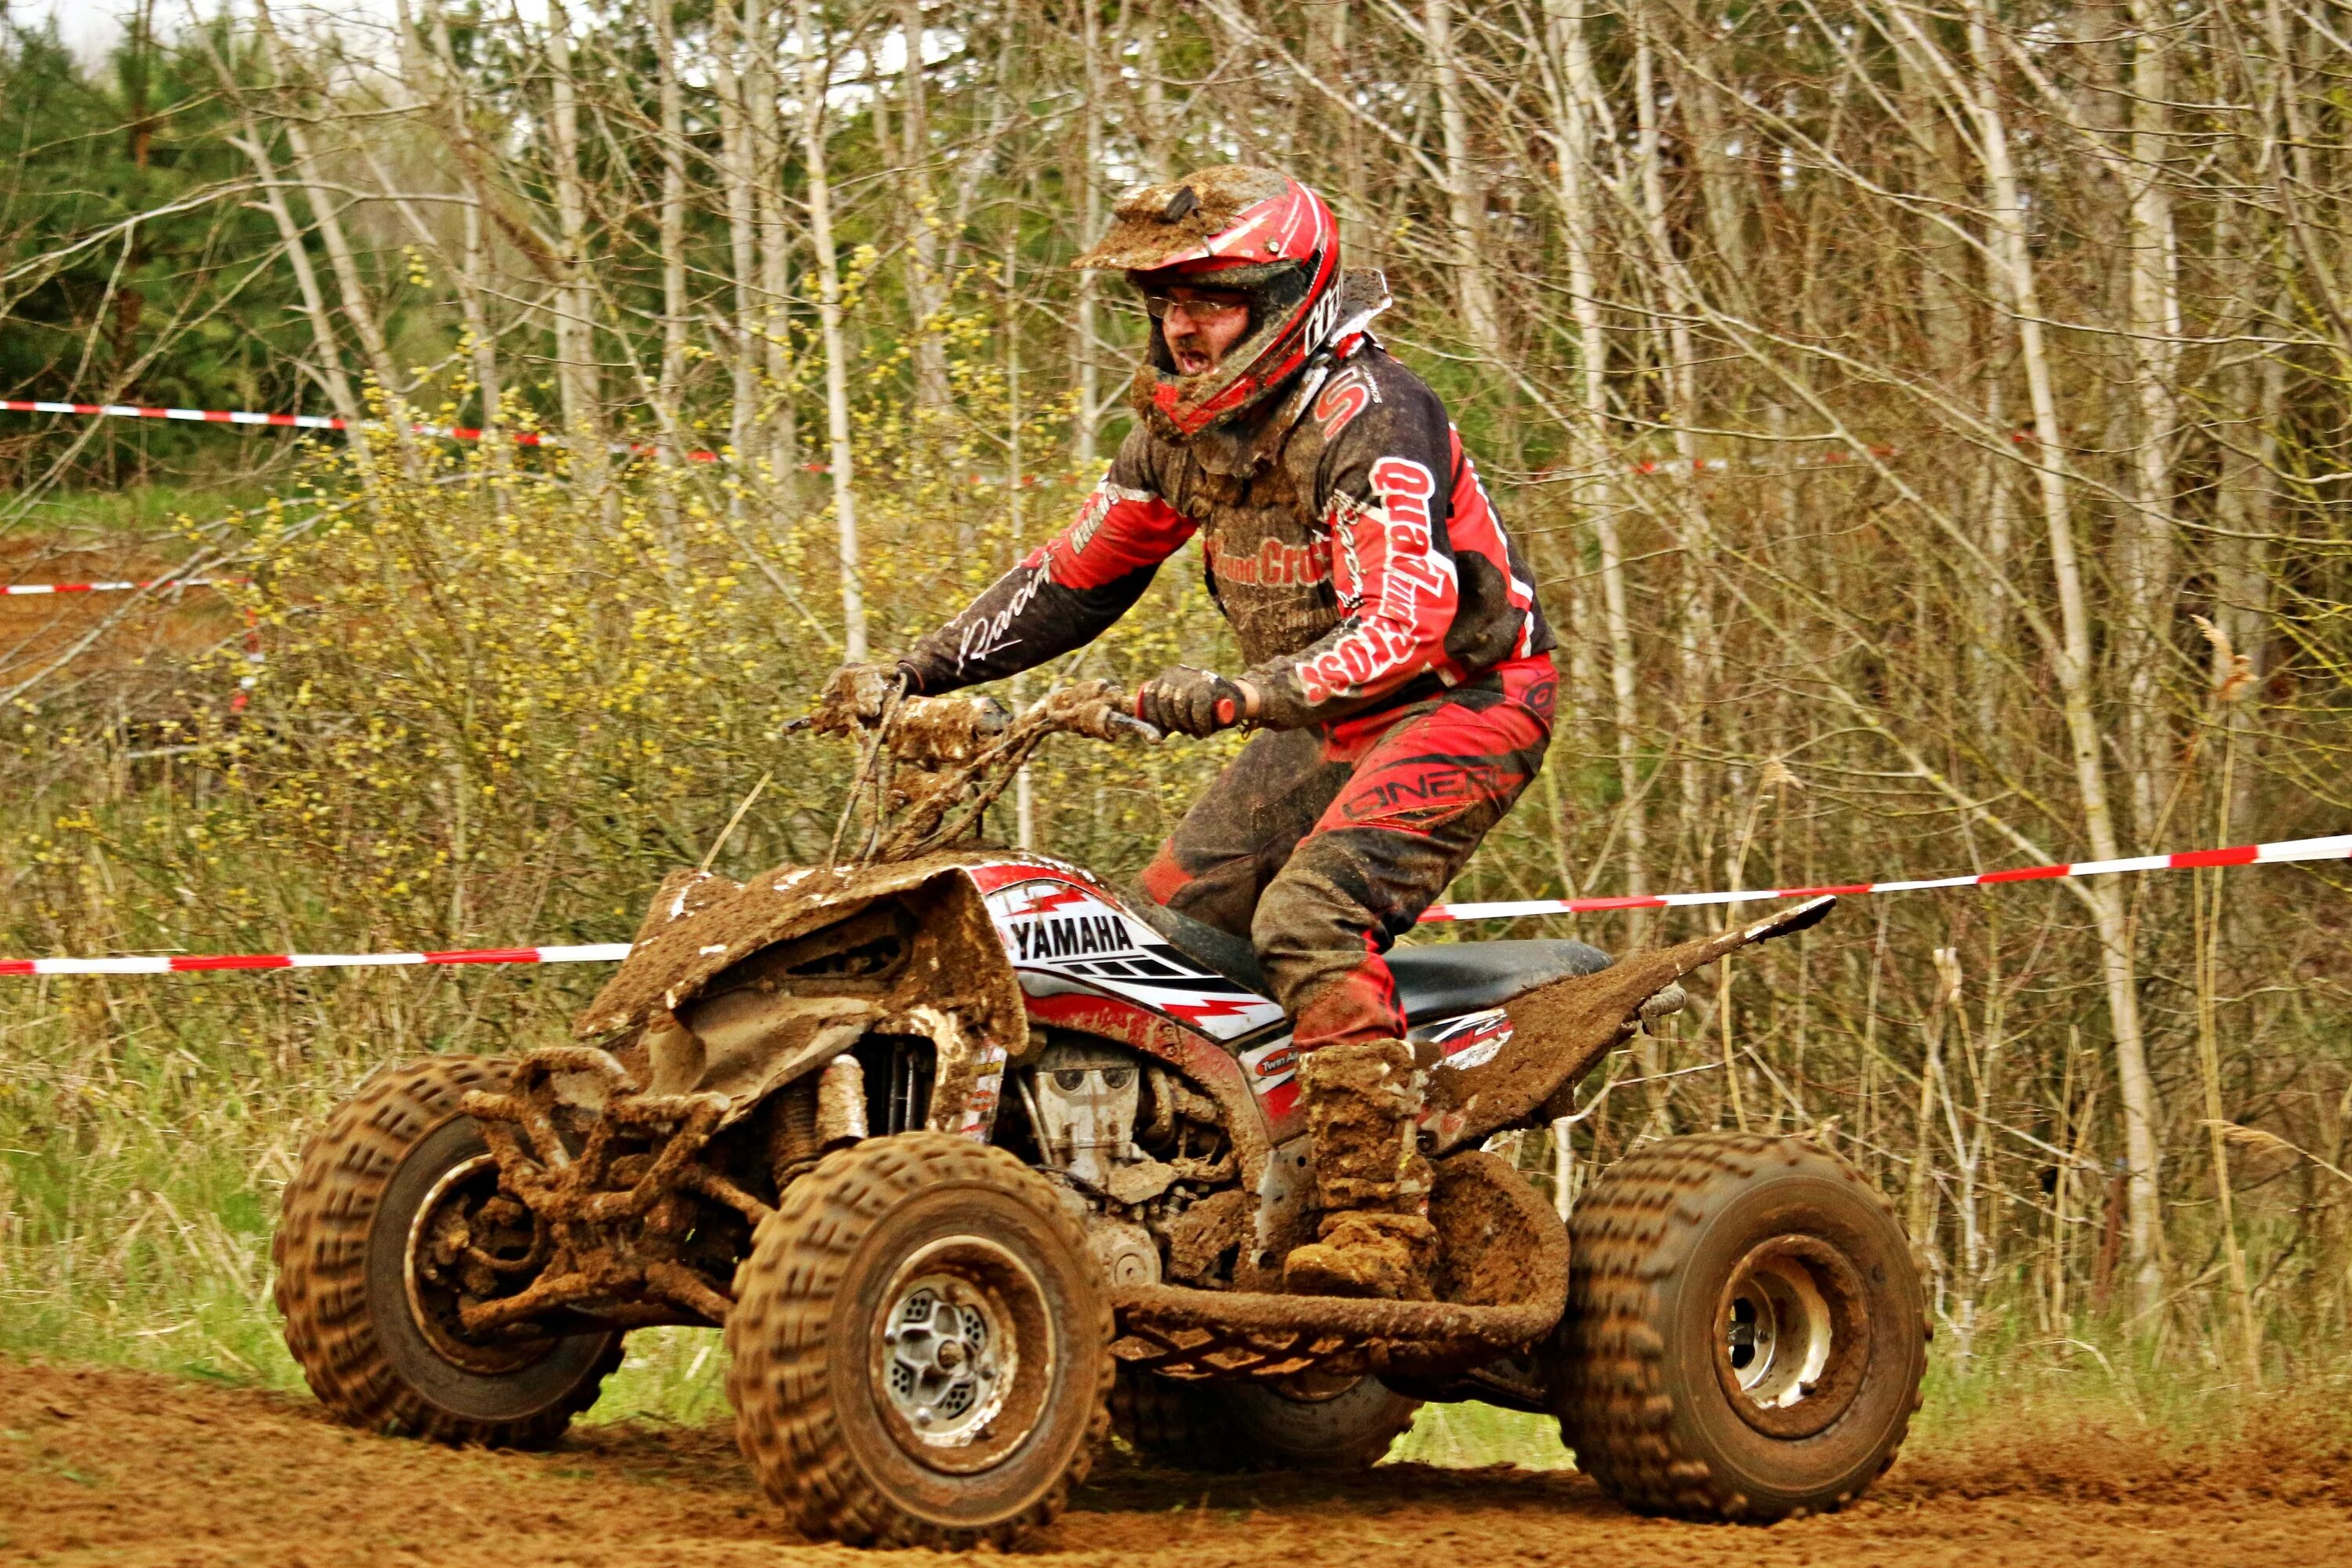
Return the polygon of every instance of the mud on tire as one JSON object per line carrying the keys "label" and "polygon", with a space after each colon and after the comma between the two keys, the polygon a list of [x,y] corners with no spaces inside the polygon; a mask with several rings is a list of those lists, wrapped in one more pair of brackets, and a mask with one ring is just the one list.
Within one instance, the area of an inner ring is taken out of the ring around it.
{"label": "mud on tire", "polygon": [[1421,1405],[1369,1375],[1301,1398],[1295,1393],[1255,1384],[1183,1382],[1122,1365],[1111,1394],[1112,1426],[1142,1460],[1178,1468],[1217,1473],[1287,1470],[1345,1474],[1377,1464],[1414,1421]]}
{"label": "mud on tire", "polygon": [[314,1393],[333,1415],[356,1426],[447,1442],[529,1448],[551,1442],[596,1398],[602,1381],[620,1363],[622,1336],[612,1331],[571,1337],[495,1355],[473,1368],[450,1361],[416,1321],[407,1283],[411,1224],[441,1177],[487,1151],[477,1127],[457,1108],[466,1091],[503,1089],[510,1064],[497,1058],[444,1057],[379,1072],[335,1110],[306,1146],[295,1178],[286,1191],[272,1254],[278,1274],[274,1294],[289,1349]]}
{"label": "mud on tire", "polygon": [[763,1489],[805,1537],[859,1544],[967,1550],[984,1543],[1003,1547],[1059,1517],[1108,1430],[1113,1317],[1080,1228],[1046,1182],[1006,1152],[934,1131],[873,1139],[836,1153],[789,1186],[736,1275],[736,1303],[725,1327],[739,1440]]}
{"label": "mud on tire", "polygon": [[1638,1511],[1692,1519],[1765,1521],[1843,1507],[1892,1465],[1918,1405],[1928,1331],[1917,1270],[1907,1240],[1885,1201],[1852,1164],[1805,1140],[1716,1132],[1644,1146],[1611,1168],[1579,1205],[1570,1226],[1574,1258],[1567,1311],[1544,1356],[1551,1402],[1577,1463],[1612,1497]]}

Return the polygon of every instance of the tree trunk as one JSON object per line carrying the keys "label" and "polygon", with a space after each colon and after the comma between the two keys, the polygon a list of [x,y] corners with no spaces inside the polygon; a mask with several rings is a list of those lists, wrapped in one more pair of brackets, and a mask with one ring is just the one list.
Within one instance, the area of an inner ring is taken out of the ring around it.
{"label": "tree trunk", "polygon": [[2230,653],[2241,658],[2252,689],[2236,692],[2223,709],[2226,752],[2232,760],[2223,823],[2224,843],[2236,843],[2255,831],[2253,788],[2260,773],[2252,753],[2260,693],[2268,670],[2271,642],[2272,585],[2268,535],[2273,531],[2279,423],[2283,410],[2285,368],[2276,353],[2267,353],[2256,363],[2233,366],[2224,378],[2227,415],[2221,438],[2216,507],[2220,530],[2214,541],[2214,623],[2222,629],[2228,650],[2214,648],[2210,680],[2217,692],[2236,684],[2239,671],[2228,663]]}
{"label": "tree trunk", "polygon": [[[1310,127],[1309,145],[1338,168],[1339,181],[1336,189],[1341,254],[1348,265],[1364,265],[1372,256],[1366,163],[1360,143],[1362,132],[1356,117],[1324,93],[1315,93],[1304,116]],[[1310,73],[1344,97],[1349,79],[1349,0],[1305,0],[1305,63]]]}
{"label": "tree trunk", "polygon": [[2175,605],[2174,458],[2179,417],[2173,383],[2178,373],[2180,313],[2174,258],[2175,237],[2166,163],[2169,153],[2169,32],[2175,22],[2171,10],[2156,0],[2130,0],[2135,45],[2130,94],[2131,153],[2122,170],[2128,206],[2126,340],[2133,375],[2136,420],[2132,507],[2122,519],[2119,584],[2125,603],[2116,626],[2117,671],[2122,678],[2135,819],[2144,841],[2153,839],[2172,791],[2174,743],[2161,685]]}
{"label": "tree trunk", "polygon": [[503,476],[512,471],[512,451],[505,437],[498,337],[488,304],[491,284],[487,227],[488,207],[493,196],[478,169],[472,106],[457,63],[442,0],[427,0],[426,14],[434,73],[439,78],[440,118],[457,156],[454,160],[460,184],[467,198],[463,216],[462,256],[458,270],[460,299],[469,337],[470,369],[480,408],[479,420],[488,463],[494,473]]}
{"label": "tree trunk", "polygon": [[[757,238],[754,189],[756,167],[745,93],[749,46],[740,9],[723,1],[717,8],[718,38],[712,59],[713,80],[721,132],[720,175],[725,191],[732,309],[730,369],[730,440],[737,466],[736,506],[740,507],[743,487],[759,458],[752,442],[759,398],[758,377],[761,361],[761,318],[757,301]],[[764,0],[741,0],[746,9]]]}
{"label": "tree trunk", "polygon": [[1171,158],[1173,138],[1160,47],[1161,30],[1155,0],[1138,0],[1143,15],[1138,37],[1139,49],[1137,65],[1141,98],[1141,122],[1138,133],[1147,182],[1160,184],[1174,177]]}
{"label": "tree trunk", "polygon": [[[296,174],[311,205],[315,226],[337,282],[341,310],[358,342],[369,374],[383,395],[403,469],[414,473],[415,462],[411,415],[372,300],[301,116],[289,114],[280,120]],[[284,91],[297,91],[291,60],[264,0],[257,0],[256,15],[276,83]]]}
{"label": "tree trunk", "polygon": [[1648,891],[1646,815],[1641,791],[1638,684],[1624,555],[1617,521],[1622,505],[1614,479],[1614,459],[1608,439],[1607,342],[1596,274],[1600,238],[1592,190],[1597,118],[1602,104],[1586,30],[1589,0],[1546,0],[1546,18],[1553,51],[1565,65],[1551,91],[1571,308],[1576,326],[1580,422],[1570,433],[1580,512],[1591,522],[1596,542],[1608,647],[1613,744],[1621,795],[1626,893],[1639,895]]}
{"label": "tree trunk", "polygon": [[577,89],[572,65],[569,15],[562,0],[550,0],[547,30],[551,81],[550,141],[562,271],[556,290],[556,331],[557,378],[573,475],[593,493],[603,493],[608,474],[594,331],[593,289],[587,277],[586,201],[582,172]]}
{"label": "tree trunk", "polygon": [[[795,400],[791,394],[794,370],[790,334],[791,242],[784,205],[784,133],[779,114],[779,20],[770,0],[744,0],[749,59],[744,75],[750,125],[759,260],[759,332],[766,386],[761,405],[766,412],[765,430],[757,438],[773,489],[786,513],[797,511],[801,478]],[[803,95],[809,89],[805,61],[813,57],[830,61],[818,11],[804,4],[800,13]],[[820,97],[829,79],[829,66],[818,79]]]}
{"label": "tree trunk", "polygon": [[[1076,288],[1075,344],[1076,398],[1074,458],[1079,470],[1090,483],[1097,465],[1098,426],[1102,416],[1097,321],[1098,272],[1088,270],[1079,273]],[[1098,16],[1094,0],[1082,0],[1085,100],[1083,109],[1085,164],[1081,174],[1083,243],[1091,244],[1104,230],[1102,100],[1104,91]]]}
{"label": "tree trunk", "polygon": [[[2002,354],[1996,350],[1983,366],[1972,363],[1972,318],[1979,291],[1969,281],[1979,270],[1975,251],[1937,218],[1956,221],[1971,207],[1962,148],[1948,119],[1932,70],[1908,38],[1895,39],[1903,105],[1912,139],[1909,178],[1931,205],[1915,227],[1918,310],[1930,406],[1937,419],[1928,437],[1940,443],[1953,437],[1951,411],[1980,406],[1986,438],[1999,442],[2006,425]],[[1956,561],[1969,621],[1958,671],[1984,745],[1992,745],[2004,728],[2000,721],[2005,671],[1998,654],[2005,646],[2008,602],[2000,571],[2010,551],[2012,526],[2005,476],[2013,458],[1997,445],[1973,461],[1936,464],[1925,479],[1952,515],[1984,519],[1984,562]],[[2002,338],[2007,325],[1994,318],[1992,337]]]}
{"label": "tree trunk", "polygon": [[[900,25],[908,55],[903,76],[904,188],[907,194],[909,244],[908,287],[913,337],[914,402],[919,420],[943,418],[950,407],[950,393],[944,339],[938,318],[945,304],[945,289],[940,274],[939,205],[929,172],[932,154],[926,75],[921,51],[925,27],[921,0],[899,0]],[[1089,157],[1090,171],[1097,166],[1098,159]]]}
{"label": "tree trunk", "polygon": [[371,491],[377,482],[373,451],[361,426],[366,416],[341,363],[341,351],[323,290],[306,248],[302,230],[293,216],[257,119],[248,111],[244,114],[245,135],[241,144],[264,187],[262,203],[277,227],[310,325],[318,359],[317,375],[336,415],[347,426],[348,450]]}
{"label": "tree trunk", "polygon": [[868,655],[866,619],[860,576],[860,545],[854,484],[843,298],[836,257],[824,115],[830,61],[812,0],[801,0],[799,27],[802,56],[801,104],[803,145],[808,187],[807,201],[814,264],[818,276],[820,328],[824,351],[832,488],[836,519],[845,652],[849,662],[863,661]]}
{"label": "tree trunk", "polygon": [[1654,45],[1645,15],[1637,20],[1635,69],[1639,136],[1637,147],[1639,194],[1650,256],[1665,320],[1666,419],[1675,455],[1667,479],[1682,584],[1678,636],[1681,732],[1687,737],[1677,769],[1680,854],[1696,851],[1704,785],[1698,752],[1704,744],[1711,692],[1710,664],[1717,647],[1705,563],[1711,531],[1696,486],[1701,456],[1697,443],[1696,350],[1692,327],[1694,303],[1686,269],[1675,248],[1665,194]]}
{"label": "tree trunk", "polygon": [[[1966,89],[1983,161],[1991,206],[1990,225],[2005,307],[2016,323],[2034,423],[2034,463],[2063,630],[2051,659],[2061,693],[2085,836],[2095,859],[2116,858],[2119,850],[2105,775],[2100,727],[2095,716],[2090,609],[2076,542],[2053,380],[2021,190],[1998,98],[1997,66],[1982,0],[1967,0],[1969,39],[1978,75]],[[2157,1097],[2147,1058],[2137,1000],[2135,952],[2123,888],[2114,878],[2084,883],[2082,895],[2092,909],[2101,944],[2103,977],[2114,1039],[2126,1133],[2130,1241],[2136,1296],[2142,1311],[2152,1310],[2161,1299],[2161,1223]]]}
{"label": "tree trunk", "polygon": [[[663,283],[662,348],[655,412],[662,429],[661,463],[674,471],[685,462],[682,407],[688,342],[688,310],[685,232],[687,181],[683,96],[677,67],[677,43],[673,0],[653,0],[657,68],[663,179],[658,229]],[[686,563],[676,472],[668,473],[656,499],[665,552],[674,570],[682,570]]]}
{"label": "tree trunk", "polygon": [[1505,363],[1501,326],[1486,250],[1485,194],[1477,178],[1469,141],[1468,118],[1456,54],[1451,0],[1424,0],[1423,33],[1437,91],[1444,149],[1457,300],[1465,331],[1475,349],[1492,364]]}

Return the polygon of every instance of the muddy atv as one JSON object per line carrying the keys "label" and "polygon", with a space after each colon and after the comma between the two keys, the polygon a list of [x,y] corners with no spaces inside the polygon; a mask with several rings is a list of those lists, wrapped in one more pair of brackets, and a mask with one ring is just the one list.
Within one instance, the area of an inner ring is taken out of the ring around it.
{"label": "muddy atv", "polygon": [[593,1402],[629,1330],[665,1323],[723,1328],[740,1442],[764,1489],[804,1535],[860,1544],[1003,1545],[1057,1517],[1112,1426],[1142,1455],[1170,1466],[1345,1468],[1376,1462],[1427,1402],[1475,1401],[1556,1416],[1578,1465],[1632,1508],[1689,1518],[1767,1521],[1848,1501],[1892,1463],[1916,1403],[1926,1349],[1921,1290],[1906,1237],[1871,1184],[1836,1154],[1801,1139],[1714,1133],[1650,1142],[1599,1174],[1567,1223],[1487,1142],[1567,1112],[1578,1079],[1680,996],[1678,978],[1742,946],[1803,930],[1830,911],[1824,897],[1730,931],[1617,961],[1573,941],[1502,941],[1402,948],[1391,960],[1430,1089],[1423,1128],[1442,1258],[1433,1301],[1370,1301],[1281,1294],[1281,1261],[1318,1219],[1291,1044],[1244,942],[1119,895],[1075,866],[977,843],[987,806],[1048,735],[1134,738],[1118,695],[1098,681],[1063,689],[1016,718],[987,700],[912,699],[816,719],[860,745],[858,784],[828,863],[732,880],[679,872],[662,885],[630,955],[562,1044],[500,1058],[437,1058],[377,1074],[308,1145],[275,1244],[288,1342],[320,1399],[351,1423],[458,1443],[543,1444]]}

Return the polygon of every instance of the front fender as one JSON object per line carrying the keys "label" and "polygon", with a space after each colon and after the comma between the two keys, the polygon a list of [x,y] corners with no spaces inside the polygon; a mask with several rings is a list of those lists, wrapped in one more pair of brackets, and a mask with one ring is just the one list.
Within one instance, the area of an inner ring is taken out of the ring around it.
{"label": "front fender", "polygon": [[1016,1018],[1018,989],[970,877],[971,865],[1001,857],[951,851],[901,863],[866,868],[778,867],[740,884],[709,872],[676,870],[660,883],[626,959],[572,1024],[573,1037],[587,1041],[637,1026],[692,1001],[728,968],[772,945],[798,938],[854,916],[878,899],[911,891],[945,878],[961,882],[973,893],[974,947],[984,951],[966,954],[997,968],[1013,993]]}
{"label": "front fender", "polygon": [[[985,1131],[1004,1062],[1024,1057],[1031,1042],[1020,987],[970,868],[982,856],[952,853],[870,868],[780,868],[740,884],[706,873],[679,871],[663,881],[628,957],[572,1026],[576,1037],[591,1040],[638,1029],[654,1089],[666,1093],[718,1092],[729,1099],[730,1118],[869,1032],[916,1034],[930,1038],[939,1052],[932,1119],[951,1130]],[[839,980],[792,974],[789,961],[794,944],[824,945],[826,932],[894,903],[911,926],[905,962],[884,978]]]}

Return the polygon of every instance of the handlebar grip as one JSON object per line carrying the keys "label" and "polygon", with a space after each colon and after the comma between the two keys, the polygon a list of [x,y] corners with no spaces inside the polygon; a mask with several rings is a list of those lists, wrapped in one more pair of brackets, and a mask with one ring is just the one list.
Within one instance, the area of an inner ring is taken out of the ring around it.
{"label": "handlebar grip", "polygon": [[1216,704],[1215,712],[1220,724],[1229,726],[1236,722],[1238,716],[1237,704],[1234,699],[1219,699]]}

